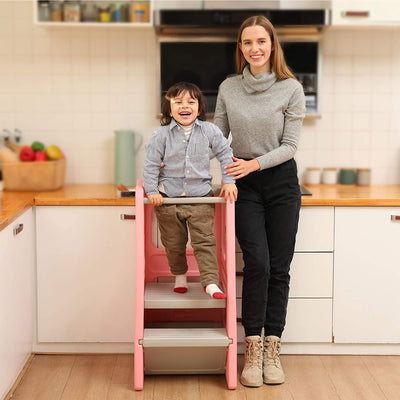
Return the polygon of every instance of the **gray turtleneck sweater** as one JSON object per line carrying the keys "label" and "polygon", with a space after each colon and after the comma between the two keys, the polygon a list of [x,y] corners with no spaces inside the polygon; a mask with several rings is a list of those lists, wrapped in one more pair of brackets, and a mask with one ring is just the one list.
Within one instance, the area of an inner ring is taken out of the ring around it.
{"label": "gray turtleneck sweater", "polygon": [[235,157],[250,159],[257,158],[261,170],[278,165],[292,158],[296,152],[303,118],[305,113],[305,97],[301,84],[292,78],[281,80],[277,79],[274,71],[263,73],[253,76],[250,71],[247,65],[242,74],[228,78],[220,84],[215,113],[214,122],[222,131],[226,138],[231,131],[232,137],[232,148]]}

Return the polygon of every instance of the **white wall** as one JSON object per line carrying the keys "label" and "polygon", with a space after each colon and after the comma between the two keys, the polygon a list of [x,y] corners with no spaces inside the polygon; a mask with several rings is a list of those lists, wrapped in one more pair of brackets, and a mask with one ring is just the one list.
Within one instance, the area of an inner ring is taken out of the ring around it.
{"label": "white wall", "polygon": [[[23,129],[25,142],[41,140],[48,144],[58,144],[67,155],[67,182],[80,183],[113,183],[114,129],[133,129],[148,139],[159,124],[156,114],[159,110],[158,51],[156,37],[152,28],[44,28],[33,25],[32,1],[0,1],[0,129]],[[323,61],[321,119],[305,121],[297,159],[301,177],[307,166],[372,167],[372,183],[400,183],[400,46],[400,28],[384,29],[330,30],[325,34],[322,43]],[[143,157],[142,151],[137,158],[137,172],[140,177]]]}

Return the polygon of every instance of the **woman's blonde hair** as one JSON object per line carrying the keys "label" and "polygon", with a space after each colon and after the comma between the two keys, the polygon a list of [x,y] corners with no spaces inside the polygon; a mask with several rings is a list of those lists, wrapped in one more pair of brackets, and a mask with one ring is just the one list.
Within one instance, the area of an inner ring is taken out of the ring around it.
{"label": "woman's blonde hair", "polygon": [[278,79],[296,78],[290,70],[286,63],[282,49],[275,29],[270,21],[264,15],[257,15],[248,18],[243,22],[239,29],[237,41],[236,54],[236,63],[237,73],[241,74],[248,63],[245,59],[239,45],[241,43],[243,30],[248,27],[255,26],[262,26],[270,36],[272,48],[271,52],[270,61],[272,67]]}

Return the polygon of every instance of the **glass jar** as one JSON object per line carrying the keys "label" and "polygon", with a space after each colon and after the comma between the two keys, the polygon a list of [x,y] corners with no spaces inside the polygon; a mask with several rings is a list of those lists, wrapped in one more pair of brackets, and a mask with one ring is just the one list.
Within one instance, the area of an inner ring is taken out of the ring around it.
{"label": "glass jar", "polygon": [[98,11],[97,6],[94,2],[90,1],[88,1],[82,5],[82,20],[85,22],[97,22],[98,20]]}
{"label": "glass jar", "polygon": [[63,2],[58,0],[54,0],[50,1],[50,20],[53,22],[62,22],[63,20]]}
{"label": "glass jar", "polygon": [[111,6],[111,21],[114,22],[122,22],[122,8],[121,4],[117,3],[116,3]]}
{"label": "glass jar", "polygon": [[99,6],[98,17],[99,22],[105,23],[110,22],[111,18],[110,8],[107,6]]}
{"label": "glass jar", "polygon": [[46,22],[50,21],[50,10],[49,1],[39,1],[38,8],[38,20],[41,22]]}
{"label": "glass jar", "polygon": [[81,6],[79,1],[77,0],[67,0],[64,5],[64,11],[63,13],[65,22],[80,22],[81,18]]}

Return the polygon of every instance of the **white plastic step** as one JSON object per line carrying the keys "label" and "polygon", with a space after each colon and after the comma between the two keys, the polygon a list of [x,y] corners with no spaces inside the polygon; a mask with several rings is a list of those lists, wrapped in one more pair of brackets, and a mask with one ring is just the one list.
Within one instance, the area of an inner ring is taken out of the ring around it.
{"label": "white plastic step", "polygon": [[188,283],[188,291],[185,293],[176,293],[173,291],[174,287],[174,283],[162,283],[152,282],[145,285],[145,309],[179,309],[184,308],[188,309],[213,308],[226,308],[226,299],[214,299],[204,292],[200,283]]}
{"label": "white plastic step", "polygon": [[145,348],[152,347],[161,347],[165,348],[178,347],[226,347],[232,342],[228,337],[224,328],[154,328],[148,329],[144,329],[144,337],[142,343]]}

